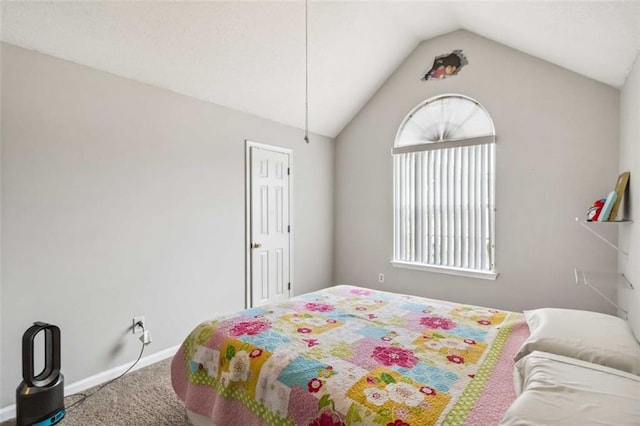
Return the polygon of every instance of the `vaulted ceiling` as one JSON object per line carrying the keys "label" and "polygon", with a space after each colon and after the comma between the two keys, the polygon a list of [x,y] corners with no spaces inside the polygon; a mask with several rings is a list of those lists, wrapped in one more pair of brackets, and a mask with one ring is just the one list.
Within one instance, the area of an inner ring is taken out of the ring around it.
{"label": "vaulted ceiling", "polygon": [[[3,41],[300,128],[304,127],[305,81],[305,3],[301,1],[117,2],[3,1],[1,37]],[[332,137],[336,136],[419,42],[458,29],[465,29],[617,88],[622,86],[640,49],[640,1],[427,1],[417,2],[395,1],[311,1],[308,5],[309,126],[311,131]]]}

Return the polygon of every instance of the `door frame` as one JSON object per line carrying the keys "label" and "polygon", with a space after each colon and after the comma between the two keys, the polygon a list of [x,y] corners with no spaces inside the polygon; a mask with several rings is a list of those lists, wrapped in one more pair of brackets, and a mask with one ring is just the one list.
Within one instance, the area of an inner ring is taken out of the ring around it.
{"label": "door frame", "polygon": [[289,204],[288,202],[289,213],[289,281],[291,285],[288,290],[288,296],[291,297],[293,293],[293,260],[294,256],[293,243],[293,232],[294,232],[292,208],[293,204],[293,150],[277,146],[251,141],[246,139],[245,142],[245,310],[252,307],[251,248],[251,188],[251,148],[258,148],[286,154],[289,156]]}

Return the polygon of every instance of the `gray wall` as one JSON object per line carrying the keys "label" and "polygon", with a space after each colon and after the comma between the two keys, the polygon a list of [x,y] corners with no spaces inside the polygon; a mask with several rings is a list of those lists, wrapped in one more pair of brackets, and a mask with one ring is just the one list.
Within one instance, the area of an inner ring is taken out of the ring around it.
{"label": "gray wall", "polygon": [[1,392],[0,407],[12,404],[20,376],[20,344],[22,334],[33,321],[42,320],[59,325],[62,330],[62,362],[67,384],[134,360],[141,344],[128,330],[132,316],[144,315],[154,340],[147,355],[179,344],[197,322],[244,307],[244,139],[292,148],[294,155],[294,292],[301,293],[318,289],[332,282],[333,179],[333,140],[313,135],[311,144],[304,144],[302,131],[6,44],[2,44],[2,207]]}
{"label": "gray wall", "polygon": [[[569,307],[611,312],[611,307],[588,289],[574,284],[573,267],[616,271],[616,254],[574,222],[576,216],[584,217],[592,202],[612,190],[618,174],[619,91],[546,62],[465,31],[458,31],[421,43],[408,57],[336,139],[336,173],[334,274],[336,281],[435,298],[516,310],[544,306]],[[389,262],[392,254],[392,159],[390,152],[397,129],[407,113],[421,101],[442,93],[459,93],[473,97],[486,107],[494,120],[497,133],[496,236],[496,265],[500,275],[496,282],[392,267]],[[455,50],[462,48],[470,61],[458,76],[439,81],[424,82],[419,79],[431,67],[434,56]],[[386,283],[378,284],[377,278],[379,272],[385,273]],[[612,297],[611,287],[602,289]]]}
{"label": "gray wall", "polygon": [[634,290],[627,289],[622,291],[620,295],[621,301],[629,311],[629,321],[633,325],[636,336],[640,340],[640,229],[639,224],[640,216],[640,55],[636,60],[633,68],[621,93],[620,128],[621,137],[620,152],[620,170],[630,170],[629,197],[626,203],[625,211],[627,218],[634,219],[634,223],[620,225],[620,245],[629,252],[628,257],[619,255],[619,263],[620,269],[634,286]]}

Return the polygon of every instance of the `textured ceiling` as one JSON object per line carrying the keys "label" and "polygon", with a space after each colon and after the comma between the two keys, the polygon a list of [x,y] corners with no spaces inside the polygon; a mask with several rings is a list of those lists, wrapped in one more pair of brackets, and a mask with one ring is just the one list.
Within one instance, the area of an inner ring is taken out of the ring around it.
{"label": "textured ceiling", "polygon": [[[300,1],[120,2],[35,2],[3,1],[1,39],[10,43],[300,128],[304,127],[305,64],[304,59],[304,3]],[[312,132],[335,137],[407,55],[423,40],[462,28],[538,57],[615,87],[621,87],[640,48],[640,1],[629,0],[601,2],[571,1],[433,2],[367,1],[309,1],[309,125]]]}

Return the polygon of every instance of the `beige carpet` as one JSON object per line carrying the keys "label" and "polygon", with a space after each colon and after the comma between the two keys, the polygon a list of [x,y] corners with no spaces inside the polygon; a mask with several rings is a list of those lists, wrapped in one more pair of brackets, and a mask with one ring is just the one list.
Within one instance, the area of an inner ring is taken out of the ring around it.
{"label": "beige carpet", "polygon": [[[70,409],[64,420],[58,423],[62,426],[149,426],[170,425],[175,426],[190,425],[185,413],[183,405],[175,395],[171,386],[170,375],[170,358],[128,374],[117,381],[107,386],[81,404]],[[69,407],[80,398],[71,396],[65,399],[65,406]],[[0,426],[15,426],[15,419],[0,424]],[[89,394],[95,389],[89,389],[84,393]]]}

